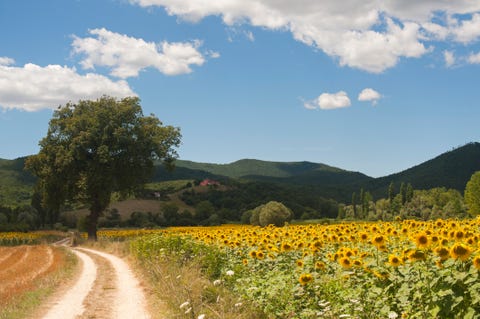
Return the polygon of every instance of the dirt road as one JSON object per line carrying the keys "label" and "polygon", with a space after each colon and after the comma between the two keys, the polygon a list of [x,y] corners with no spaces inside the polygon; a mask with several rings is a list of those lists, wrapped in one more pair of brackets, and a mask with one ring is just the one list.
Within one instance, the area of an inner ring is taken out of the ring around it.
{"label": "dirt road", "polygon": [[89,318],[104,319],[150,319],[146,306],[144,294],[136,278],[127,264],[121,259],[113,255],[91,249],[81,248],[76,248],[72,251],[78,256],[82,264],[82,269],[75,283],[60,295],[56,296],[46,305],[44,311],[36,318],[51,319],[85,319]]}

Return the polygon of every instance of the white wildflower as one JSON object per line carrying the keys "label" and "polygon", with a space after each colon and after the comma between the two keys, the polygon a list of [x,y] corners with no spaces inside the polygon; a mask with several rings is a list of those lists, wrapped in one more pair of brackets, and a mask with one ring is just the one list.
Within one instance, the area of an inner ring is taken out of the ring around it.
{"label": "white wildflower", "polygon": [[343,314],[338,317],[340,318],[347,318],[352,317],[348,314]]}
{"label": "white wildflower", "polygon": [[199,319],[204,319],[206,315],[205,314],[201,314],[196,318]]}
{"label": "white wildflower", "polygon": [[189,304],[189,301],[187,301],[185,302],[180,305],[180,309],[182,309],[188,306],[189,306],[190,302]]}
{"label": "white wildflower", "polygon": [[238,304],[237,302],[234,306],[237,308],[242,306],[244,304],[240,302]]}
{"label": "white wildflower", "polygon": [[213,285],[215,286],[219,286],[222,282],[220,279],[216,279],[218,280],[213,281]]}
{"label": "white wildflower", "polygon": [[396,312],[392,311],[393,312],[389,312],[388,317],[390,319],[394,319],[398,317],[398,314]]}
{"label": "white wildflower", "polygon": [[228,270],[226,273],[227,276],[233,276],[235,274],[233,270]]}
{"label": "white wildflower", "polygon": [[189,307],[185,312],[185,314],[187,314],[191,312],[192,308],[193,307]]}

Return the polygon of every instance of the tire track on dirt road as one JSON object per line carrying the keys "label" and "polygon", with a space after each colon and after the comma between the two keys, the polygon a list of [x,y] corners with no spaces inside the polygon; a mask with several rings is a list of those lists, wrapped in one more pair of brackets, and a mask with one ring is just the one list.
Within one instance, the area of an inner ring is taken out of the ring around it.
{"label": "tire track on dirt road", "polygon": [[56,300],[53,307],[51,307],[45,316],[42,316],[43,319],[73,319],[82,314],[85,310],[83,303],[84,300],[92,288],[97,275],[97,267],[92,258],[86,254],[76,250],[72,250],[82,262],[82,269],[79,277],[76,283],[62,296],[60,300]]}
{"label": "tire track on dirt road", "polygon": [[151,319],[147,310],[145,297],[138,281],[126,262],[120,258],[110,254],[91,249],[77,247],[71,250],[82,260],[82,270],[75,284],[62,295],[55,298],[53,306],[47,307],[46,315],[39,318],[46,319],[84,319],[88,318],[105,319]]}

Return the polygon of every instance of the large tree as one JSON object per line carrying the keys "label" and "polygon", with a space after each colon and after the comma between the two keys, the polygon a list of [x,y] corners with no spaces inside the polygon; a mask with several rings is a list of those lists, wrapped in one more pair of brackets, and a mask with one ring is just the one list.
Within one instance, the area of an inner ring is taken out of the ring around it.
{"label": "large tree", "polygon": [[471,177],[466,186],[465,193],[464,191],[465,203],[468,208],[468,212],[472,215],[480,215],[480,171],[476,171]]}
{"label": "large tree", "polygon": [[105,96],[96,100],[83,100],[75,104],[69,103],[58,108],[50,121],[47,136],[40,141],[40,150],[38,154],[28,158],[26,166],[38,179],[38,188],[42,194],[44,206],[55,211],[66,201],[76,201],[88,206],[90,213],[87,218],[88,239],[96,240],[97,222],[103,211],[108,207],[113,192],[128,193],[149,179],[154,170],[154,161],[159,160],[170,166],[177,155],[175,149],[179,146],[181,137],[179,129],[171,126],[164,126],[154,115],[144,116],[138,97],[128,97],[121,100]]}

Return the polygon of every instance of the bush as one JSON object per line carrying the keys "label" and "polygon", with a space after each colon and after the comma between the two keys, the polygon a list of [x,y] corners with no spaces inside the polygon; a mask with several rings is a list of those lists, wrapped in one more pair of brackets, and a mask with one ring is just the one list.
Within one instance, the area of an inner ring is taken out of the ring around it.
{"label": "bush", "polygon": [[272,224],[278,227],[284,226],[285,222],[292,220],[293,214],[291,210],[281,203],[275,201],[271,201],[266,204],[259,206],[253,210],[250,219],[250,223],[253,225],[259,225],[263,227]]}

